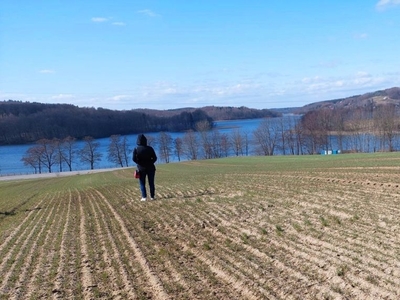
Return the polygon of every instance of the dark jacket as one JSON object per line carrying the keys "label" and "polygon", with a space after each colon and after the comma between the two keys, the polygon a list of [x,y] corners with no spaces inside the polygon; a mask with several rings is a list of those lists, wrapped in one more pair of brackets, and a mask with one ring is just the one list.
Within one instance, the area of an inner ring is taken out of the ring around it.
{"label": "dark jacket", "polygon": [[147,139],[143,134],[139,134],[137,140],[137,147],[134,149],[133,154],[133,161],[137,164],[139,171],[154,170],[156,169],[154,164],[157,160],[157,157],[155,152],[153,148],[152,147],[147,145]]}

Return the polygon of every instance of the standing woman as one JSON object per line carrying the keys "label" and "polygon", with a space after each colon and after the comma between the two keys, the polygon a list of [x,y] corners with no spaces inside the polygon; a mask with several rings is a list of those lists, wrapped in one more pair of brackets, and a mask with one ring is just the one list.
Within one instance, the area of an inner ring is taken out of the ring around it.
{"label": "standing woman", "polygon": [[157,157],[153,148],[147,145],[147,138],[143,134],[139,134],[137,138],[137,146],[133,152],[133,160],[137,165],[137,167],[140,173],[140,177],[139,179],[141,194],[142,196],[141,201],[146,201],[147,197],[146,184],[146,176],[148,179],[151,200],[155,200],[155,183],[154,183],[156,168],[154,164],[157,160]]}

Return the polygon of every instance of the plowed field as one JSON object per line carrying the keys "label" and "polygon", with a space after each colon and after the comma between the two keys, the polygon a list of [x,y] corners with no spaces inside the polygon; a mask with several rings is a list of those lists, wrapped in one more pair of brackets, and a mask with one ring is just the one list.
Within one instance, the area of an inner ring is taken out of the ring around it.
{"label": "plowed field", "polygon": [[137,180],[133,178],[133,169],[56,178],[0,182],[0,299],[400,299],[400,154],[376,154],[296,157],[259,157],[222,159],[161,165],[157,166],[155,201],[141,202]]}

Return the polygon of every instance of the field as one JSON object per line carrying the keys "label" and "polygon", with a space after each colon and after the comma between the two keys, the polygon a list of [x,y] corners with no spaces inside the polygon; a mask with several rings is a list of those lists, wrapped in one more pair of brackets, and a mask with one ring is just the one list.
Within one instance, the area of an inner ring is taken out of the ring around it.
{"label": "field", "polygon": [[133,168],[86,175],[0,182],[0,299],[400,299],[400,153],[385,154],[358,154],[323,156],[247,157],[185,162],[157,166],[156,185],[157,201],[140,202],[138,182],[133,177]]}

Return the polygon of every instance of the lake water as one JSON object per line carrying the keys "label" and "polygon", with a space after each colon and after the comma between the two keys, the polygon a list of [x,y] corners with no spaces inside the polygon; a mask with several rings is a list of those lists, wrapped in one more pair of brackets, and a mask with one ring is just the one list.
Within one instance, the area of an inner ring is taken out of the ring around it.
{"label": "lake water", "polygon": [[[25,166],[21,160],[26,154],[26,151],[33,145],[14,145],[10,146],[0,146],[0,176],[34,174],[34,169],[29,166]],[[221,134],[227,134],[230,138],[233,131],[238,129],[242,134],[246,134],[248,139],[248,151],[247,155],[256,155],[256,144],[254,141],[254,132],[260,125],[263,119],[247,119],[241,120],[219,121],[215,122],[215,128]],[[355,137],[349,136],[345,136],[339,149],[338,141],[336,136],[329,136],[329,147],[331,150],[340,149],[344,151],[348,150],[362,152],[373,152],[378,151],[383,147],[379,143],[379,138],[369,134],[365,134]],[[113,168],[119,167],[107,160],[107,153],[110,142],[109,137],[96,140],[100,143],[99,152],[103,155],[101,160],[95,164],[95,169]],[[279,124],[284,119],[282,124],[286,124],[286,130],[295,124],[300,118],[299,116],[284,116],[280,118],[268,119]],[[137,134],[127,136],[128,143],[130,151],[129,156],[129,166],[134,165],[131,159],[132,150],[136,145]],[[87,170],[91,167],[87,164],[82,164],[76,156],[73,162],[73,171]],[[179,132],[169,132],[172,138],[183,137],[185,133]],[[148,138],[153,137],[157,141],[159,137],[159,132],[145,134]],[[400,136],[396,140],[394,146],[396,151],[400,151]],[[75,147],[76,151],[82,149],[83,145],[83,141],[77,141]],[[177,156],[170,156],[170,162],[174,162],[178,161]],[[278,148],[274,150],[274,155],[284,154]],[[52,169],[54,173],[58,172],[58,166],[54,165]],[[158,155],[158,149],[157,145],[153,145],[157,153]],[[318,149],[317,152],[322,152],[326,149]],[[66,166],[62,166],[64,171],[68,170]],[[231,150],[230,156],[234,155],[233,150]],[[181,160],[186,160],[186,157],[181,157]],[[163,163],[160,158],[157,163]],[[44,168],[42,172],[48,171]]]}
{"label": "lake water", "polygon": [[[27,174],[34,174],[34,168],[27,166],[21,161],[26,152],[32,145],[11,145],[9,146],[0,146],[0,176]],[[243,133],[247,133],[250,139],[252,138],[252,134],[258,127],[263,119],[247,119],[243,120],[219,121],[215,122],[215,128],[221,133],[231,134],[233,130],[238,129]],[[110,141],[108,137],[96,140],[100,143],[99,151],[103,154],[101,161],[95,164],[95,169],[106,168],[113,168],[117,166],[107,160],[107,152]],[[75,163],[73,163],[73,170],[84,170],[89,168],[89,165],[80,163],[78,159],[75,159]],[[127,136],[129,148],[132,150],[136,143],[137,134]],[[184,133],[179,132],[170,132],[171,138],[183,137]],[[159,135],[159,133],[146,133],[145,136],[152,136],[156,139]],[[81,141],[77,141],[76,145],[76,149],[81,149],[83,144]],[[52,171],[57,173],[57,166],[54,165]],[[171,162],[177,161],[177,157],[171,157]],[[130,165],[134,165],[130,159]],[[68,170],[65,166],[63,170]],[[157,151],[157,147],[155,147],[156,153]],[[44,168],[43,172],[47,172]],[[180,158],[184,160],[186,158]]]}

